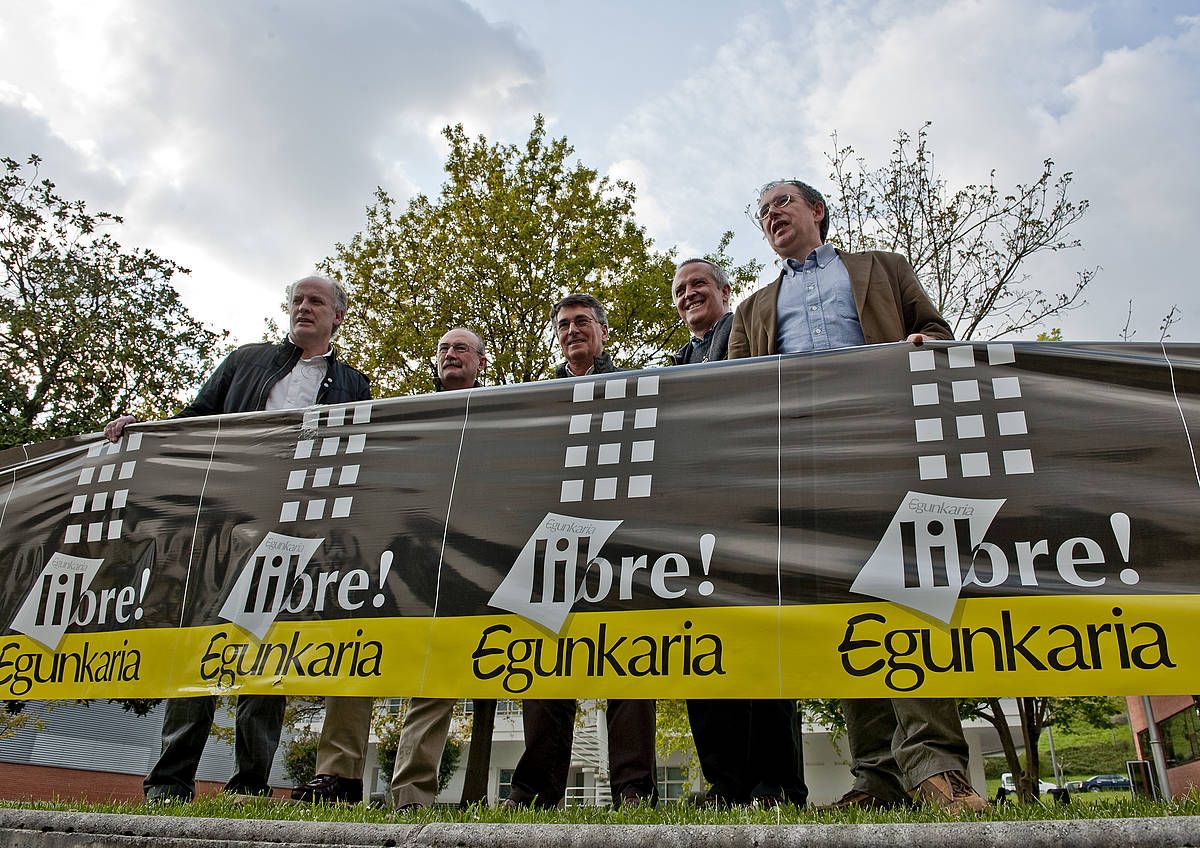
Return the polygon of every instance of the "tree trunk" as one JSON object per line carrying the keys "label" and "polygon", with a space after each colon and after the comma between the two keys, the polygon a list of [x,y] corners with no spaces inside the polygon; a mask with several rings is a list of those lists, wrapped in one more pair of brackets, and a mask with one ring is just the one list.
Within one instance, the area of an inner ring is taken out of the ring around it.
{"label": "tree trunk", "polygon": [[1027,803],[1036,802],[1039,794],[1039,759],[1037,746],[1040,733],[1037,712],[1037,698],[1026,697],[1017,699],[1022,725],[1026,766],[1017,785],[1020,800]]}
{"label": "tree trunk", "polygon": [[474,699],[473,704],[473,719],[467,767],[460,803],[464,806],[474,803],[481,803],[487,801],[487,788],[493,735],[497,703],[495,699]]}

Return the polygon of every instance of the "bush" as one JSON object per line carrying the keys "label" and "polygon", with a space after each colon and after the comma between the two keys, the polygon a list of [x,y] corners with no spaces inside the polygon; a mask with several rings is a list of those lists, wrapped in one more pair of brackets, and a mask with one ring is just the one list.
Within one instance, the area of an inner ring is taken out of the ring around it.
{"label": "bush", "polygon": [[314,778],[316,769],[316,760],[319,741],[319,735],[309,728],[300,732],[287,743],[284,750],[283,766],[286,775],[294,781],[296,785],[306,784]]}
{"label": "bush", "polygon": [[[1068,748],[1056,751],[1063,774],[1088,775],[1111,773],[1126,774],[1126,761],[1136,758],[1132,740],[1126,737],[1113,739],[1109,741],[1092,741],[1072,745]],[[1042,755],[1043,771],[1048,771],[1050,761],[1048,750]]]}

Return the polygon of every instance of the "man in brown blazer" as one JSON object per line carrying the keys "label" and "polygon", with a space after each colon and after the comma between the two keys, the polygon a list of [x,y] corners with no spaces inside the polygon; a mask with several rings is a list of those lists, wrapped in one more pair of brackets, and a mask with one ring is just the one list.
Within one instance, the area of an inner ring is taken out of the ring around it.
{"label": "man in brown blazer", "polygon": [[[909,262],[899,254],[885,252],[843,253],[826,242],[830,222],[822,194],[799,180],[768,183],[760,191],[755,216],[765,237],[784,265],[776,281],[753,294],[737,307],[730,335],[727,358],[807,352],[859,345],[905,341],[919,346],[927,339],[952,340],[952,331],[922,289]],[[968,751],[954,699],[843,699],[842,706],[853,763],[854,785],[833,807],[887,807],[908,804],[910,792],[920,802],[952,811],[985,809],[986,803],[972,788],[966,775]]]}

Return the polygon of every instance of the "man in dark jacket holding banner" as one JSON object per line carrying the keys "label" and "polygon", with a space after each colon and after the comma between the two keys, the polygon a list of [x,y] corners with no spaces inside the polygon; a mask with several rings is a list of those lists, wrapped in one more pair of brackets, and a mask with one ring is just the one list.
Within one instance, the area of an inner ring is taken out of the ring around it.
{"label": "man in dark jacket holding banner", "polygon": [[[738,306],[729,338],[729,358],[827,350],[859,345],[904,341],[919,345],[927,339],[952,340],[950,328],[923,291],[908,260],[889,252],[843,253],[826,242],[830,217],[822,194],[800,181],[775,181],[761,188],[753,216],[784,267],[776,281],[751,295]],[[834,807],[887,807],[908,804],[910,791],[920,802],[952,811],[985,809],[986,804],[966,779],[968,750],[954,699],[877,699],[843,699],[855,783]]]}
{"label": "man in dark jacket holding banner", "polygon": [[[809,794],[804,781],[801,730],[795,700],[780,699],[688,699],[687,704],[688,717],[704,777],[710,786],[706,801],[717,806],[754,804],[768,808],[786,801],[803,807]],[[731,284],[723,267],[697,257],[680,263],[672,282],[672,297],[677,310],[693,336],[672,358],[673,365],[725,360],[733,315],[729,308]]]}
{"label": "man in dark jacket holding banner", "polygon": [[[526,747],[513,773],[507,807],[534,805],[540,808],[554,808],[564,799],[570,766],[576,704],[574,699],[527,699],[523,701],[523,733]],[[642,803],[656,804],[658,799],[655,757],[655,701],[649,700],[609,699],[607,703],[608,755],[613,801],[616,808]],[[570,294],[554,305],[550,316],[564,360],[556,369],[556,378],[619,372],[603,349],[609,335],[605,308],[596,298],[587,294]]]}
{"label": "man in dark jacket holding banner", "polygon": [[[349,302],[344,289],[334,280],[315,276],[302,279],[287,287],[290,332],[282,342],[244,345],[231,353],[206,382],[193,401],[176,417],[189,417],[266,410],[277,410],[370,400],[369,382],[359,371],[338,361],[330,341],[345,317]],[[189,800],[194,796],[196,771],[215,715],[215,696],[169,699],[164,716],[162,753],[143,783],[147,801]],[[239,695],[235,726],[235,773],[224,789],[231,794],[270,795],[269,772],[280,739],[286,698],[280,695]],[[328,757],[318,766],[337,771],[340,782],[326,800],[360,801],[372,698],[326,698],[328,734],[323,731],[322,741]],[[125,414],[107,424],[104,433],[112,441],[118,440],[125,427],[137,419]],[[363,739],[361,750],[355,740]]]}

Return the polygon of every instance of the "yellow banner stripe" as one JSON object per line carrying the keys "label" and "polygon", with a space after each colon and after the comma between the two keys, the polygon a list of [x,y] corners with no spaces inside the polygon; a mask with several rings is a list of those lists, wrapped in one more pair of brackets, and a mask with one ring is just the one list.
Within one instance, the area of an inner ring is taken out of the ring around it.
{"label": "yellow banner stripe", "polygon": [[575,613],[558,636],[511,615],[427,619],[407,618],[277,623],[261,643],[233,625],[66,636],[54,653],[21,636],[0,641],[0,697],[24,699],[148,697],[218,693],[467,697],[906,697],[1122,694],[1174,694],[1192,691],[1200,669],[1200,641],[1193,636],[1200,602],[1195,596],[1045,596],[963,600],[949,626],[888,603]]}

